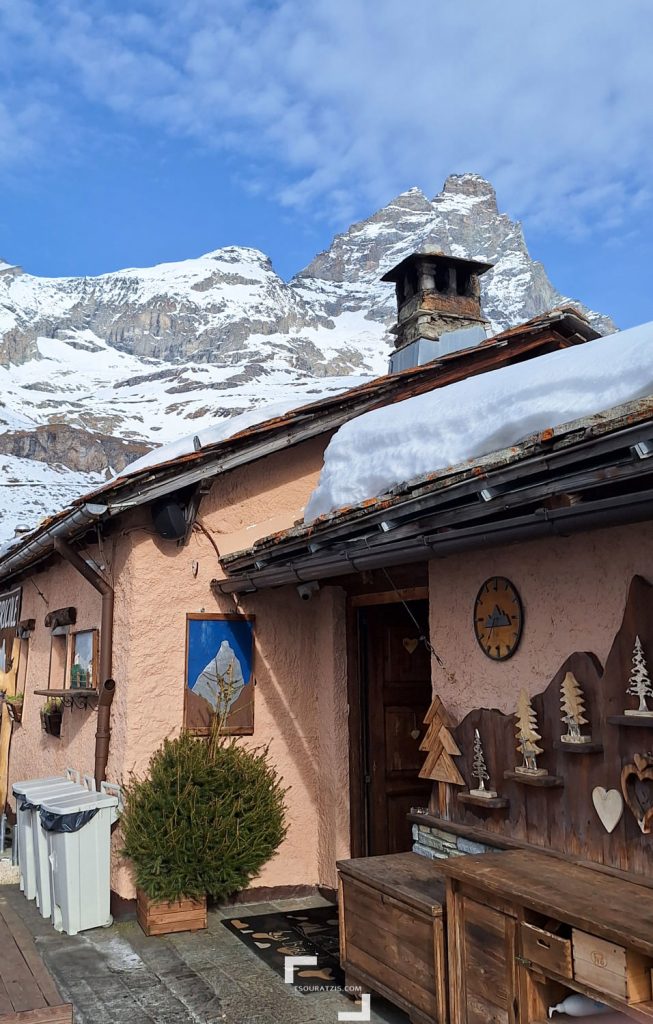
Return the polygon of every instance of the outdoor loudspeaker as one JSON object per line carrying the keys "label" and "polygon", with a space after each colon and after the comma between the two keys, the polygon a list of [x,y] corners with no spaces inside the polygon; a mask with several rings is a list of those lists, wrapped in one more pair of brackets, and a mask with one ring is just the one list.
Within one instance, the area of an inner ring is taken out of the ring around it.
{"label": "outdoor loudspeaker", "polygon": [[187,527],[186,520],[186,510],[184,505],[176,501],[168,501],[152,505],[152,519],[155,530],[163,539],[178,540],[185,536]]}

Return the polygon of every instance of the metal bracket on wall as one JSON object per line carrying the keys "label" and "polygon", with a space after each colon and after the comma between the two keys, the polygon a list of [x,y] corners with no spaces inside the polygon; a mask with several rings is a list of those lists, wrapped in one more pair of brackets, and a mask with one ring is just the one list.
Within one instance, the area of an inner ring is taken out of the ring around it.
{"label": "metal bracket on wall", "polygon": [[64,708],[76,707],[80,709],[85,709],[89,707],[89,702],[93,701],[97,701],[99,695],[96,689],[71,688],[62,690],[48,689],[41,689],[33,691],[37,695],[61,699]]}

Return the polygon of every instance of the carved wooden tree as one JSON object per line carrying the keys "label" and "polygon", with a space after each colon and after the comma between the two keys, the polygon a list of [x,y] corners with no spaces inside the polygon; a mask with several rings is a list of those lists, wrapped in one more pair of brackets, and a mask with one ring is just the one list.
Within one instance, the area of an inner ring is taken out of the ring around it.
{"label": "carved wooden tree", "polygon": [[544,770],[537,768],[537,755],[543,753],[543,748],[539,747],[537,743],[541,738],[537,730],[538,726],[536,715],[526,691],[522,690],[519,697],[516,715],[517,723],[516,728],[518,743],[518,749],[523,757],[523,766],[516,766],[516,771],[520,772],[545,774]]}
{"label": "carved wooden tree", "polygon": [[563,742],[582,743],[589,742],[591,738],[581,733],[580,726],[589,722],[584,716],[585,708],[584,696],[580,684],[571,671],[567,672],[561,684],[561,708],[564,713],[562,719],[567,725],[568,733],[560,738]]}
{"label": "carved wooden tree", "polygon": [[448,812],[447,785],[465,786],[465,782],[452,758],[462,755],[452,735],[451,730],[453,726],[450,718],[440,698],[435,696],[424,720],[428,728],[420,747],[421,751],[426,752],[426,758],[418,776],[423,779],[429,779],[438,783],[439,813],[444,818]]}
{"label": "carved wooden tree", "polygon": [[485,797],[489,799],[497,796],[496,791],[486,787],[485,782],[489,783],[490,777],[485,760],[480,734],[477,728],[474,731],[473,755],[472,764],[472,774],[478,781],[478,787],[474,789],[470,789],[470,793],[475,796]]}
{"label": "carved wooden tree", "polygon": [[639,636],[636,636],[633,652],[631,673],[629,679],[629,686],[626,692],[639,698],[639,706],[637,710],[626,710],[625,715],[653,715],[647,705],[646,697],[653,697],[653,689],[647,667],[642,645]]}

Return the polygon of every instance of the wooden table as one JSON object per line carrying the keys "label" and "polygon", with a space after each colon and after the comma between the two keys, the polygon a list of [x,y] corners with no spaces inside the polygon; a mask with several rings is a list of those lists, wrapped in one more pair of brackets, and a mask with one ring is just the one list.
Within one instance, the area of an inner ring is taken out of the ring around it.
{"label": "wooden table", "polygon": [[0,896],[0,1024],[73,1024],[73,1009],[71,1003],[64,1004],[54,982],[43,964],[32,938],[26,927],[8,905],[5,898]]}
{"label": "wooden table", "polygon": [[511,851],[442,861],[441,869],[447,880],[450,1009],[452,1024],[539,1024],[547,1018],[546,1009],[574,991],[591,997],[640,1022],[653,1022],[653,1001],[651,997],[651,970],[653,966],[653,891],[648,887],[534,851]]}
{"label": "wooden table", "polygon": [[347,988],[382,995],[405,1011],[413,1024],[447,1024],[447,1004],[444,906],[445,888],[438,864],[412,852],[342,861],[338,863],[339,879],[340,952]]}

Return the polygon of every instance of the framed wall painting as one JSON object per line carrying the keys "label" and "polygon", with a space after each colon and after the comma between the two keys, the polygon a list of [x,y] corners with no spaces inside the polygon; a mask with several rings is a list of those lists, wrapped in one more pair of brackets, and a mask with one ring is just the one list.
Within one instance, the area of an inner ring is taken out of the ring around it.
{"label": "framed wall painting", "polygon": [[254,643],[254,616],[210,613],[188,613],[186,629],[186,656],[184,722],[185,728],[199,735],[208,734],[214,715],[221,714],[225,717],[224,733],[228,735],[252,735],[254,730],[254,682],[253,667]]}

